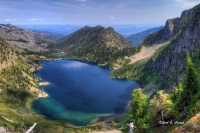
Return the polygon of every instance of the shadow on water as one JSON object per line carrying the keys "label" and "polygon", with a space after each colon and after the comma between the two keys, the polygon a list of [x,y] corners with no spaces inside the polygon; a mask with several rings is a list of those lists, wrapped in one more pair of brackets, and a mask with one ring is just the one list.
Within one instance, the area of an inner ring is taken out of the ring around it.
{"label": "shadow on water", "polygon": [[130,100],[131,99],[131,95],[134,89],[136,88],[140,88],[140,85],[138,84],[132,84],[130,87],[126,88],[126,92],[118,96],[120,98],[124,100]]}

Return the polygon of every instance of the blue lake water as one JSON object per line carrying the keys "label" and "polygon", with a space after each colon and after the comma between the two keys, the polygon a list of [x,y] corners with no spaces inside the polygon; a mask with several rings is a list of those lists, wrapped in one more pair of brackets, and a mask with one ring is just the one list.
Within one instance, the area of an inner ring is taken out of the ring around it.
{"label": "blue lake water", "polygon": [[50,82],[51,84],[47,86],[42,86],[43,90],[49,94],[49,98],[41,98],[33,102],[32,107],[35,111],[39,113],[44,115],[48,119],[60,120],[64,120],[71,123],[75,125],[87,125],[93,120],[100,116],[104,116],[114,114],[119,114],[124,112],[127,104],[131,97],[131,94],[134,88],[138,88],[141,86],[134,81],[129,80],[125,80],[113,79],[109,77],[110,69],[104,67],[100,67],[94,64],[71,60],[59,60],[57,61],[41,62],[42,68],[34,74],[42,78],[42,80]]}

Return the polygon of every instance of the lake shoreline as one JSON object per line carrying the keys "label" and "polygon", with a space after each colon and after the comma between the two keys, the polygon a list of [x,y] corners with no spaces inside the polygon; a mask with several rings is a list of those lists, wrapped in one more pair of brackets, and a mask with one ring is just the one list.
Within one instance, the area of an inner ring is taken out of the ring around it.
{"label": "lake shoreline", "polygon": [[[97,123],[101,122],[105,122],[112,121],[112,120],[116,118],[115,117],[122,115],[125,115],[126,113],[126,111],[122,112],[124,113],[110,114],[112,115],[103,116],[103,115],[96,118],[92,120],[90,124],[88,125]],[[82,63],[86,63],[90,65],[92,64],[93,66],[97,66],[101,68],[103,66],[100,66],[96,63],[84,60],[68,59],[61,59],[64,60],[73,61],[77,61]],[[46,82],[40,82],[39,85],[42,86],[46,86],[50,84],[51,83],[44,81]],[[119,79],[121,78],[117,79],[119,78],[115,78],[113,79],[120,80],[125,80],[125,79]],[[43,67],[42,63],[41,61],[41,66]],[[129,103],[125,106],[127,107],[129,104]],[[53,60],[51,61],[55,61],[57,60]],[[126,80],[130,80],[131,79],[127,79]],[[110,69],[109,67],[106,68]],[[106,76],[110,77],[109,75]],[[76,127],[76,124],[72,124],[75,125]],[[125,94],[127,92],[126,90]],[[50,61],[49,59],[48,62]],[[58,59],[57,61],[59,61]],[[104,65],[103,67],[105,67]],[[66,122],[68,122],[67,120]],[[127,88],[126,89],[127,91]]]}

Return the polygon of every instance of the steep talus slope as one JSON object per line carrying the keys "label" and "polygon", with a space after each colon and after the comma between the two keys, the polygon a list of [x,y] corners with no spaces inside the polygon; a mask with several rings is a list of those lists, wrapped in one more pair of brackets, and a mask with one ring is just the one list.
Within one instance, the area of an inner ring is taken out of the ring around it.
{"label": "steep talus slope", "polygon": [[44,34],[31,31],[26,30],[20,27],[9,24],[0,24],[0,37],[13,44],[17,47],[24,49],[27,49],[32,51],[36,51],[47,50],[48,45],[53,45],[54,43],[55,42],[47,38]]}
{"label": "steep talus slope", "polygon": [[122,36],[115,32],[113,28],[105,28],[101,26],[92,27],[86,26],[81,29],[71,34],[60,40],[59,44],[56,45],[56,49],[60,52],[66,52],[66,58],[79,59],[93,61],[98,63],[99,64],[110,65],[112,61],[120,57],[124,57],[124,56],[133,54],[134,53],[139,49],[135,47]]}
{"label": "steep talus slope", "polygon": [[198,5],[193,8],[189,10],[183,12],[180,18],[171,19],[167,20],[165,27],[157,32],[150,35],[145,39],[141,45],[141,47],[149,47],[153,45],[158,45],[166,43],[156,51],[152,56],[138,61],[133,64],[129,64],[125,66],[121,69],[114,71],[110,76],[117,77],[125,77],[135,79],[137,80],[144,86],[150,83],[151,79],[155,79],[154,84],[155,84],[154,89],[164,89],[169,90],[173,88],[180,79],[181,81],[184,73],[184,69],[186,52],[189,52],[196,65],[200,64],[199,63],[199,54],[200,46],[199,48],[200,40],[200,5]]}

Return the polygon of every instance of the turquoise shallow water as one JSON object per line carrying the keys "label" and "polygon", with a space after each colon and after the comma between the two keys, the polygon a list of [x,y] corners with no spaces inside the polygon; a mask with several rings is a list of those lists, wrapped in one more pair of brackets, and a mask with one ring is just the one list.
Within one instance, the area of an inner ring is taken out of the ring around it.
{"label": "turquoise shallow water", "polygon": [[60,60],[58,61],[42,62],[42,68],[34,74],[40,77],[44,80],[50,82],[51,84],[47,86],[43,86],[44,91],[49,94],[49,98],[41,98],[33,102],[32,107],[37,113],[43,114],[46,118],[51,119],[60,120],[64,120],[76,125],[86,125],[90,123],[94,119],[100,116],[123,113],[127,104],[131,97],[131,93],[134,88],[140,87],[136,82],[129,80],[119,80],[110,78],[108,74],[112,71],[109,68],[99,67],[94,64],[70,60]]}

